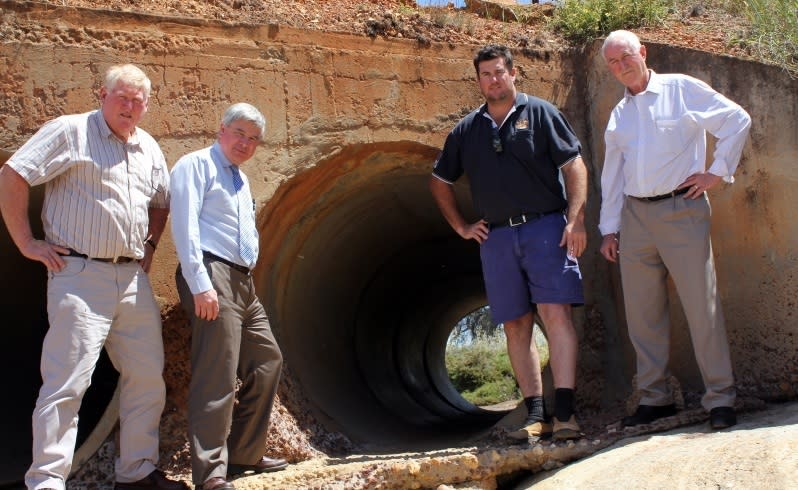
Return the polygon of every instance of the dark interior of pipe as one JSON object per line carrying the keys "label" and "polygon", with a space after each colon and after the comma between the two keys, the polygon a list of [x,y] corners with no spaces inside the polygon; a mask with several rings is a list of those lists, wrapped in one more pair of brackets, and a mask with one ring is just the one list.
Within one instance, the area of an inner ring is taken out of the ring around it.
{"label": "dark interior of pipe", "polygon": [[[288,364],[323,423],[369,448],[390,450],[441,447],[469,439],[491,428],[506,412],[487,411],[466,401],[451,384],[445,365],[446,342],[455,324],[465,315],[486,304],[477,242],[460,239],[443,219],[428,190],[428,179],[435,152],[418,144],[353,148],[311,170],[290,192],[278,193],[267,206],[268,218],[261,233],[269,236],[269,226],[288,214],[280,206],[301,206],[300,216],[285,235],[275,236],[281,247],[270,264],[270,273],[261,276],[262,288],[269,290],[270,313]],[[461,208],[473,218],[466,185],[458,182],[456,189]],[[330,183],[330,167],[343,166],[348,170]],[[281,284],[268,284],[276,278],[283,278]],[[290,197],[300,195],[301,204]]]}
{"label": "dark interior of pipe", "polygon": [[[17,488],[22,487],[24,475],[31,462],[32,440],[32,429],[31,418],[41,382],[39,367],[43,340],[48,328],[46,305],[46,270],[42,264],[27,259],[19,253],[3,224],[0,228],[0,249],[3,253],[0,262],[0,295],[4,316],[4,340],[8,348],[0,359],[0,372],[6,373],[6,391],[8,398],[2,409],[0,420],[0,431],[3,435],[3,442],[0,446],[0,487]],[[81,446],[93,431],[112,399],[118,375],[104,351],[93,375],[91,386],[85,395],[79,414],[77,448]],[[40,215],[43,199],[43,187],[39,186],[31,189],[30,217],[35,237],[43,237]]]}

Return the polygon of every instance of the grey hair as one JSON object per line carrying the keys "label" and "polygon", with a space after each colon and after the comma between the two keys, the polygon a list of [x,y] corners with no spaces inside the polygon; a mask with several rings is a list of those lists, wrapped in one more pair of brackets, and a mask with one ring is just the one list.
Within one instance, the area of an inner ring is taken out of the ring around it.
{"label": "grey hair", "polygon": [[119,83],[144,91],[145,102],[148,99],[151,91],[151,81],[143,71],[135,65],[130,64],[112,65],[106,72],[104,86],[109,91],[113,90]]}
{"label": "grey hair", "polygon": [[266,120],[264,116],[257,108],[250,104],[246,103],[236,103],[227,108],[223,115],[222,122],[223,126],[228,126],[238,120],[244,120],[254,123],[260,130],[260,138],[262,141],[266,130]]}
{"label": "grey hair", "polygon": [[606,59],[606,49],[612,44],[623,44],[635,52],[639,51],[642,45],[637,35],[627,30],[617,30],[610,33],[605,39],[601,49],[602,56]]}

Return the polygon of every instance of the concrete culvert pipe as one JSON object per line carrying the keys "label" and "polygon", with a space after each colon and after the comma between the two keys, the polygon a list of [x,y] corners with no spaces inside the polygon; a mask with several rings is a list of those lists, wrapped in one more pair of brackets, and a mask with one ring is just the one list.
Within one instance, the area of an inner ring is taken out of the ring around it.
{"label": "concrete culvert pipe", "polygon": [[[18,252],[3,224],[0,228],[0,249],[2,256],[0,263],[0,296],[4,313],[4,325],[3,332],[6,349],[0,360],[0,372],[4,373],[6,398],[0,423],[3,442],[0,446],[0,488],[20,488],[24,486],[24,475],[31,463],[32,433],[31,417],[41,383],[39,370],[42,342],[48,328],[46,305],[46,269],[40,264],[27,259]],[[118,375],[104,352],[92,376],[92,384],[85,396],[79,415],[77,450],[73,459],[73,471],[77,470],[95,452],[108,436],[118,420],[118,401],[116,389]],[[43,236],[40,215],[43,198],[43,186],[31,188],[30,217],[35,236]],[[11,155],[7,152],[0,156],[0,166]]]}
{"label": "concrete culvert pipe", "polygon": [[[350,146],[282,185],[268,203],[261,218],[262,252],[257,274],[260,289],[289,367],[322,421],[357,442],[376,449],[440,447],[463,440],[487,430],[506,413],[483,410],[464,400],[451,384],[445,365],[446,340],[458,320],[486,302],[477,243],[458,238],[441,216],[428,190],[428,180],[437,149],[409,142]],[[456,185],[461,207],[470,210],[466,186]]]}

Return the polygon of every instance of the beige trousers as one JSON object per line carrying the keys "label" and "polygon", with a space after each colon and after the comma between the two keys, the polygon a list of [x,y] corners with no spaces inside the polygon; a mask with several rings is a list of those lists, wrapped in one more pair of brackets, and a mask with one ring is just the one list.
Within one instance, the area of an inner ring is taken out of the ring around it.
{"label": "beige trousers", "polygon": [[103,346],[120,375],[120,452],[115,465],[117,482],[131,482],[144,478],[155,469],[159,454],[159,425],[165,399],[165,389],[162,375],[164,360],[160,311],[154,299],[148,277],[136,262],[115,265],[74,257],[63,257],[66,265],[62,271],[49,273],[47,303],[50,327],[44,339],[41,363],[42,385],[33,414],[33,462],[25,477],[28,489],[45,488],[64,489],[74,453],[77,433],[78,412]]}
{"label": "beige trousers", "polygon": [[[176,281],[183,308],[191,320],[192,332],[192,367],[188,406],[188,428],[191,451],[193,483],[200,485],[212,477],[226,477],[228,464],[255,464],[264,455],[271,411],[282,368],[282,354],[272,333],[264,308],[257,297],[251,276],[237,271],[222,263],[206,258],[204,262],[219,300],[219,315],[213,322],[200,319],[194,313],[193,296],[178,266]],[[242,380],[235,403],[236,377]]]}
{"label": "beige trousers", "polygon": [[695,355],[706,389],[701,404],[708,410],[720,406],[734,406],[735,390],[728,344],[717,286],[710,236],[710,207],[706,196],[693,200],[679,196],[650,203],[627,196],[622,212],[620,244],[620,266],[629,334],[637,356],[637,382],[642,394],[641,404],[662,405],[673,403],[666,385],[670,343],[670,324],[666,280],[668,273],[672,277],[684,309],[692,340]]}

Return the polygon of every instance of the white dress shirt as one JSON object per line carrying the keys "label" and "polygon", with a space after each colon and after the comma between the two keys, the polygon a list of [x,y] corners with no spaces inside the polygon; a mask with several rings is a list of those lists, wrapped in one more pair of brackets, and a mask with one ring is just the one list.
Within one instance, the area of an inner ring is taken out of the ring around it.
{"label": "white dress shirt", "polygon": [[[232,164],[224,155],[219,144],[215,142],[213,146],[187,154],[178,160],[172,170],[171,229],[183,275],[192,293],[197,294],[212,289],[211,281],[203,262],[203,250],[219,257],[240,265],[246,265],[239,252],[239,227],[238,204],[231,169]],[[240,191],[251,197],[247,176],[240,172],[244,184]],[[254,207],[245,210],[254,214]],[[255,258],[259,252],[255,246]]]}
{"label": "white dress shirt", "polygon": [[[602,236],[619,231],[624,196],[649,197],[672,192],[692,174],[708,172],[721,177],[727,182],[733,182],[733,175],[739,162],[751,123],[749,114],[738,105],[699,80],[683,74],[669,74],[659,75],[650,70],[650,78],[645,91],[633,95],[627,90],[624,97],[612,111],[605,134],[606,151],[601,179],[602,189],[602,202],[599,226]],[[710,168],[706,170],[706,131],[718,138]]]}

